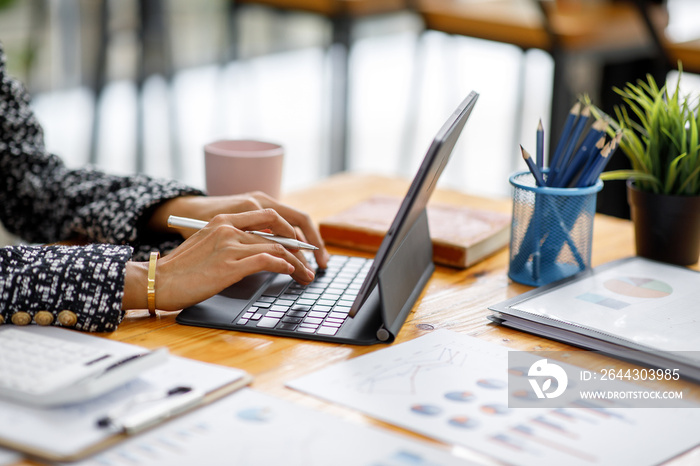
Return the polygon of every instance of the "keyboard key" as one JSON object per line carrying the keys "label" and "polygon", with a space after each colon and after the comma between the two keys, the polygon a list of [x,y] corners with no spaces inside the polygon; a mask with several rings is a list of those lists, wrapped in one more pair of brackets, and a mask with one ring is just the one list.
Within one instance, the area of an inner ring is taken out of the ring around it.
{"label": "keyboard key", "polygon": [[311,310],[311,305],[304,305],[296,304],[291,307],[291,311],[303,311],[305,312]]}
{"label": "keyboard key", "polygon": [[330,306],[316,305],[311,309],[314,311],[327,312],[331,310],[333,308]]}
{"label": "keyboard key", "polygon": [[332,336],[336,334],[339,329],[334,327],[323,327],[323,326],[317,330],[316,334]]}
{"label": "keyboard key", "polygon": [[240,317],[247,319],[251,318],[254,314],[254,312],[247,311]]}
{"label": "keyboard key", "polygon": [[327,300],[319,299],[317,302],[318,305],[327,306],[332,306],[336,304],[336,302],[332,300]]}
{"label": "keyboard key", "polygon": [[304,322],[303,322],[298,326],[301,328],[311,328],[315,330],[316,329],[319,327],[319,324],[315,324]]}
{"label": "keyboard key", "polygon": [[276,311],[281,312],[283,313],[288,311],[290,307],[290,306],[283,305],[279,305],[275,304],[270,307],[270,311]]}
{"label": "keyboard key", "polygon": [[339,328],[342,324],[343,323],[339,323],[330,321],[325,321],[323,324],[322,328],[325,327],[330,327]]}
{"label": "keyboard key", "polygon": [[292,323],[280,323],[277,327],[277,329],[284,330],[294,331],[297,327],[297,325]]}
{"label": "keyboard key", "polygon": [[330,322],[334,323],[341,324],[346,320],[342,318],[341,319],[328,317],[325,322]]}
{"label": "keyboard key", "polygon": [[241,318],[235,323],[238,325],[244,325],[248,323],[248,319],[246,318]]}
{"label": "keyboard key", "polygon": [[308,313],[308,317],[316,318],[320,318],[322,319],[326,317],[327,313],[325,312],[316,311],[312,311]]}
{"label": "keyboard key", "polygon": [[316,301],[309,299],[305,299],[301,298],[297,300],[296,304],[299,305],[306,305],[310,306],[314,304],[315,302]]}
{"label": "keyboard key", "polygon": [[335,282],[331,284],[326,288],[326,292],[336,293],[337,294],[341,294],[346,290],[349,285],[348,283],[335,283]]}
{"label": "keyboard key", "polygon": [[275,297],[280,296],[293,281],[288,275],[283,275],[281,274],[276,276],[268,285],[264,292],[262,294],[265,296],[273,296]]}
{"label": "keyboard key", "polygon": [[261,313],[255,313],[250,319],[255,321],[260,320],[263,316],[263,314]]}
{"label": "keyboard key", "polygon": [[295,330],[298,332],[309,333],[315,333],[316,329],[314,326],[314,328],[304,327],[299,327]]}
{"label": "keyboard key", "polygon": [[329,314],[328,316],[329,318],[333,318],[345,320],[348,317],[348,313],[338,312],[334,310],[334,311]]}
{"label": "keyboard key", "polygon": [[278,311],[268,311],[265,315],[265,317],[274,318],[279,318],[277,319],[284,317],[286,311],[282,312]]}
{"label": "keyboard key", "polygon": [[270,303],[274,302],[276,298],[275,297],[267,296],[261,296],[258,300],[259,302],[264,303]]}
{"label": "keyboard key", "polygon": [[266,302],[258,301],[252,305],[258,308],[268,308],[272,305],[271,304],[270,302]]}
{"label": "keyboard key", "polygon": [[260,320],[257,324],[257,327],[266,328],[273,328],[279,323],[280,319],[276,318],[263,317]]}
{"label": "keyboard key", "polygon": [[286,306],[288,307],[293,305],[294,303],[294,299],[290,300],[284,299],[279,299],[275,301],[274,305],[282,306]]}
{"label": "keyboard key", "polygon": [[288,323],[292,323],[297,324],[301,322],[302,321],[302,317],[296,317],[286,316],[281,319],[281,322]]}
{"label": "keyboard key", "polygon": [[307,312],[306,311],[298,310],[291,310],[286,313],[286,316],[293,317],[303,317],[305,316]]}
{"label": "keyboard key", "polygon": [[322,324],[320,323],[324,320],[322,318],[306,317],[304,321],[304,323],[318,324]]}

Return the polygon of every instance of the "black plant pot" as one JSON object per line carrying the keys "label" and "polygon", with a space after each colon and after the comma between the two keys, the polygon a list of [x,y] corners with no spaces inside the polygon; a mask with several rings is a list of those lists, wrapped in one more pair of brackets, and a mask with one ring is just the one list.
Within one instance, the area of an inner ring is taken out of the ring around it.
{"label": "black plant pot", "polygon": [[691,265],[697,263],[700,256],[700,196],[678,196],[664,195],[638,190],[630,179],[627,183],[628,200],[631,210],[631,217],[635,227],[635,238],[637,255],[656,260],[679,265]]}

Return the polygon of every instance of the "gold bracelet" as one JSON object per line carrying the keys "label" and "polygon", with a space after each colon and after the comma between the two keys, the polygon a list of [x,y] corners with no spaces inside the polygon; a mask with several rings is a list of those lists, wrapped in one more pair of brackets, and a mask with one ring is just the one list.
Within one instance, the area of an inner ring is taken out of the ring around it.
{"label": "gold bracelet", "polygon": [[147,288],[147,295],[148,311],[151,316],[156,316],[155,291],[155,277],[156,271],[157,261],[160,257],[160,253],[158,251],[154,251],[150,253],[148,273]]}

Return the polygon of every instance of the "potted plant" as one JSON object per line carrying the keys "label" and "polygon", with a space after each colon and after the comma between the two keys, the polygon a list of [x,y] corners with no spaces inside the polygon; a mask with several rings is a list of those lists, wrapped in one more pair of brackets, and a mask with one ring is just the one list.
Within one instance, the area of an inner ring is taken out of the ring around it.
{"label": "potted plant", "polygon": [[689,265],[697,262],[700,255],[700,118],[699,112],[700,100],[699,95],[682,95],[680,89],[681,73],[672,94],[666,85],[660,88],[650,75],[646,81],[640,80],[635,84],[629,83],[623,88],[613,88],[622,97],[624,104],[615,108],[617,120],[610,121],[610,132],[622,132],[620,148],[630,161],[633,169],[605,172],[600,178],[604,180],[626,179],[628,198],[634,223],[637,255],[681,265]]}

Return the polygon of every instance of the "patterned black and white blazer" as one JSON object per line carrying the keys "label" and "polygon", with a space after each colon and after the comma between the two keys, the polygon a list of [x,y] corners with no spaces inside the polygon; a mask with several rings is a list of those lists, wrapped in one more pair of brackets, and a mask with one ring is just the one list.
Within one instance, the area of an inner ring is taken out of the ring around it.
{"label": "patterned black and white blazer", "polygon": [[91,243],[86,246],[31,246],[23,245],[0,248],[0,323],[10,323],[15,313],[22,312],[25,322],[28,315],[33,319],[39,311],[47,311],[54,316],[53,323],[58,324],[61,311],[69,311],[77,316],[74,328],[86,331],[113,331],[125,315],[121,309],[126,261],[131,260],[146,260],[150,250],[169,250],[179,243],[178,235],[156,235],[148,231],[145,225],[153,208],[163,201],[182,195],[203,193],[173,181],[157,180],[142,175],[123,177],[109,175],[93,169],[68,169],[59,158],[46,152],[42,129],[29,106],[29,96],[21,84],[7,75],[4,52],[0,43],[0,221],[7,230],[29,243],[50,243],[79,238]]}

